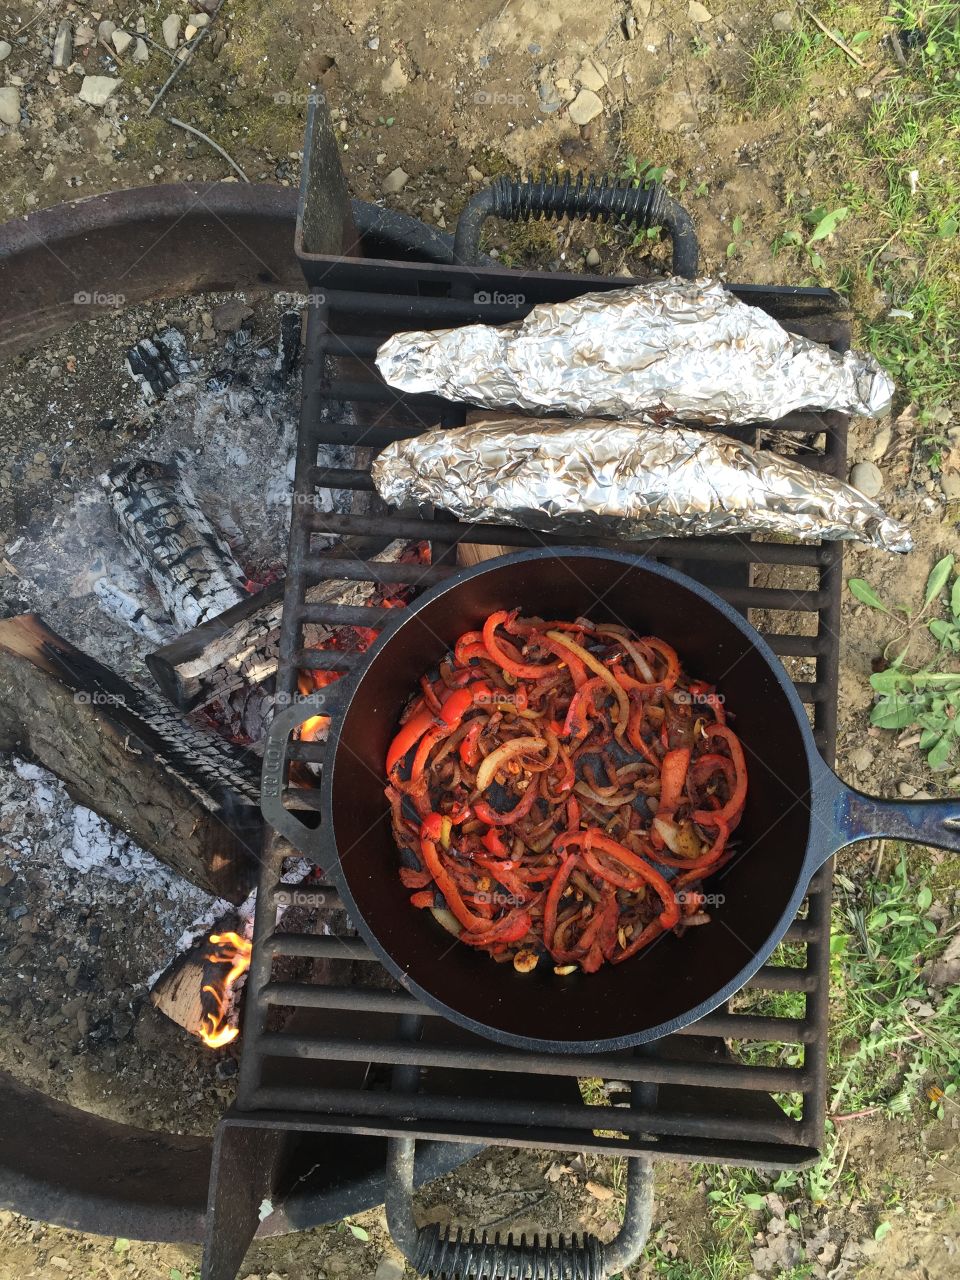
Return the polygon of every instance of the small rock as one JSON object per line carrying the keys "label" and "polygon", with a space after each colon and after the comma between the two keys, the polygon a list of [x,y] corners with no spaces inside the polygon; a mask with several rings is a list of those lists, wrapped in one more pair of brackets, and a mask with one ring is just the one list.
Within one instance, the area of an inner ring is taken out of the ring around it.
{"label": "small rock", "polygon": [[402,191],[410,176],[398,165],[384,180],[382,186],[383,193],[389,195],[398,193]]}
{"label": "small rock", "polygon": [[866,452],[868,459],[874,462],[880,461],[890,446],[892,438],[892,425],[888,423],[879,428],[874,435]]}
{"label": "small rock", "polygon": [[219,332],[228,333],[235,333],[241,328],[244,320],[253,314],[252,309],[240,300],[236,299],[225,302],[214,307],[211,317],[213,328]]}
{"label": "small rock", "polygon": [[854,97],[859,100],[866,100],[871,98],[874,91],[872,87],[868,85],[862,85],[856,87],[854,90]]}
{"label": "small rock", "polygon": [[82,24],[77,26],[74,32],[74,46],[83,47],[95,41],[97,34],[93,27],[86,24]]}
{"label": "small rock", "polygon": [[106,76],[88,76],[84,77],[79,93],[80,100],[94,106],[103,106],[121,84],[119,79]]}
{"label": "small rock", "polygon": [[50,1264],[58,1269],[66,1272],[71,1270],[71,1263],[66,1259],[58,1255],[54,1255],[49,1258]]}
{"label": "small rock", "polygon": [[688,16],[693,23],[703,24],[713,21],[713,16],[707,8],[696,0],[689,0],[688,11]]}
{"label": "small rock", "polygon": [[951,469],[942,471],[939,478],[941,490],[946,498],[951,501],[960,499],[960,471]]}
{"label": "small rock", "polygon": [[399,92],[407,86],[409,79],[402,66],[399,59],[394,59],[381,81],[381,89],[384,94],[393,94]]}
{"label": "small rock", "polygon": [[123,55],[134,41],[134,37],[128,32],[119,30],[115,30],[111,36],[111,41],[117,53]]}
{"label": "small rock", "polygon": [[11,86],[0,87],[0,120],[3,124],[13,126],[20,123],[20,94],[18,88]]}
{"label": "small rock", "polygon": [[856,464],[852,469],[850,475],[850,483],[865,496],[869,498],[875,498],[880,494],[883,488],[883,477],[878,467],[873,462],[865,461]]}
{"label": "small rock", "polygon": [[587,1192],[599,1201],[608,1201],[614,1198],[615,1193],[609,1186],[592,1181],[587,1181],[585,1185]]}
{"label": "small rock", "polygon": [[180,15],[175,13],[170,13],[163,21],[161,28],[163,38],[167,48],[172,50],[177,48],[182,22]]}
{"label": "small rock", "polygon": [[200,29],[208,26],[210,22],[210,18],[209,14],[202,12],[190,14],[187,22],[196,29]]}
{"label": "small rock", "polygon": [[52,56],[52,65],[55,69],[62,70],[71,64],[73,49],[73,29],[70,20],[62,20],[58,27],[54,42]]}
{"label": "small rock", "polygon": [[134,62],[141,64],[146,63],[149,59],[149,50],[147,44],[142,38],[137,37],[132,57]]}
{"label": "small rock", "polygon": [[598,251],[594,246],[588,250],[585,260],[587,266],[594,268],[600,264],[601,259]]}
{"label": "small rock", "polygon": [[395,1257],[385,1254],[378,1263],[375,1274],[374,1280],[402,1280],[405,1268],[403,1262]]}
{"label": "small rock", "polygon": [[561,109],[563,102],[552,80],[548,77],[538,86],[539,110],[545,114],[551,114]]}
{"label": "small rock", "polygon": [[597,64],[591,57],[583,60],[576,73],[576,78],[582,87],[598,93],[607,85],[608,75],[605,68]]}
{"label": "small rock", "polygon": [[106,43],[111,43],[113,34],[116,30],[116,24],[112,21],[108,19],[100,22],[97,31],[98,39]]}
{"label": "small rock", "polygon": [[771,25],[775,31],[782,33],[788,32],[792,29],[793,23],[793,13],[789,10],[783,10],[774,14],[771,19]]}
{"label": "small rock", "polygon": [[873,764],[875,758],[873,752],[868,748],[864,746],[860,746],[850,752],[848,758],[853,768],[858,772],[863,773],[868,771]]}
{"label": "small rock", "polygon": [[485,176],[483,173],[472,164],[467,166],[467,175],[470,181],[477,183],[482,182]]}
{"label": "small rock", "polygon": [[623,28],[624,36],[627,41],[631,41],[635,39],[637,34],[637,20],[635,15],[632,11],[628,11],[623,23]]}
{"label": "small rock", "polygon": [[602,102],[595,92],[588,89],[581,89],[569,106],[569,117],[577,126],[583,126],[587,124],[603,112]]}
{"label": "small rock", "polygon": [[380,36],[372,36],[367,42],[367,47],[370,49],[375,51],[379,49],[380,43]]}
{"label": "small rock", "polygon": [[898,785],[898,791],[899,795],[905,798],[910,798],[915,796],[918,789],[911,784],[904,782],[900,782]]}
{"label": "small rock", "polygon": [[[188,22],[184,31],[184,37],[186,42],[190,42],[198,32],[199,28]],[[181,54],[185,51],[181,50]]]}
{"label": "small rock", "polygon": [[11,44],[5,40],[0,40],[0,61],[4,60],[8,57],[12,50]]}

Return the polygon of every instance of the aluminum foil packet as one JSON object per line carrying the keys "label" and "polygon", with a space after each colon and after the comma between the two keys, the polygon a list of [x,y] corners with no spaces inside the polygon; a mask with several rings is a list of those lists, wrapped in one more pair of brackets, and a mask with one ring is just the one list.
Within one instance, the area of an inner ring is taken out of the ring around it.
{"label": "aluminum foil packet", "polygon": [[853,540],[904,553],[913,547],[909,530],[850,485],[766,450],[753,448],[721,434],[641,422],[531,420],[506,418],[481,421],[454,431],[439,429],[391,444],[374,459],[372,474],[379,495],[389,504],[404,508],[434,503],[466,521],[515,525],[552,533],[572,532],[631,539],[677,536],[779,533],[807,540],[822,538]]}
{"label": "aluminum foil packet", "polygon": [[790,333],[763,311],[739,300],[717,280],[674,278],[603,293],[588,293],[566,302],[535,305],[523,321],[499,327],[476,324],[448,330],[397,333],[380,346],[375,363],[388,384],[406,392],[435,394],[490,409],[515,408],[525,412],[627,418],[643,413],[661,413],[675,420],[719,424],[774,420],[803,407],[876,417],[888,410],[894,385],[871,356],[850,351],[840,355],[823,345]]}

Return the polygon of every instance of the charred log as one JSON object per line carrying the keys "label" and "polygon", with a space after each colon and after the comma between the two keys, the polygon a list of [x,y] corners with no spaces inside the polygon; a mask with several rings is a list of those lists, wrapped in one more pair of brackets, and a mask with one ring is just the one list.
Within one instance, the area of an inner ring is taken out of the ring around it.
{"label": "charred log", "polygon": [[0,621],[0,749],[23,751],[61,778],[72,798],[128,833],[138,843],[197,886],[236,903],[243,900],[253,886],[262,829],[259,807],[259,761],[221,738],[188,725],[158,696],[138,689],[49,629],[40,617],[30,614]]}
{"label": "charred log", "polygon": [[[284,582],[277,582],[149,655],[146,663],[161,689],[179,709],[188,710],[225,700],[241,686],[255,687],[272,678],[277,670]],[[375,587],[368,583],[333,580],[316,585],[307,591],[307,602],[338,607],[362,607],[373,602]],[[323,647],[335,628],[312,623],[305,628],[304,647]],[[399,560],[406,544],[395,541],[372,559],[389,564]]]}
{"label": "charred log", "polygon": [[216,617],[245,598],[245,575],[233,554],[202,511],[190,487],[174,465],[149,459],[116,466],[102,478],[125,542],[152,579],[170,617],[185,630]]}

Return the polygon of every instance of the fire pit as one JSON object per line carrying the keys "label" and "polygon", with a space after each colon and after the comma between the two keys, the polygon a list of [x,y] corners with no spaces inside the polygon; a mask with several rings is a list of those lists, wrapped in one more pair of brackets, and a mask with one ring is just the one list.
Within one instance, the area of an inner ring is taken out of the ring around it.
{"label": "fire pit", "polygon": [[[151,894],[169,905],[169,920],[197,920],[200,954],[212,951],[205,936],[219,921],[202,919],[203,906],[215,899],[143,856],[88,808],[77,808],[54,778],[33,764],[22,762],[4,792],[17,798],[5,812],[8,836],[22,820],[50,833],[49,848],[77,845],[66,866],[35,867],[22,883],[4,874],[1,889],[9,922],[29,941],[34,909],[28,893],[38,892],[67,906],[64,921],[76,919],[77,948],[64,947],[63,969],[46,984],[65,1006],[78,1005],[79,1036],[96,1046],[103,1082],[100,1114],[70,1106],[65,1099],[79,1094],[51,1069],[21,1054],[12,1074],[0,1073],[0,1103],[5,1117],[0,1145],[0,1202],[27,1215],[93,1231],[155,1240],[200,1240],[203,1236],[212,1148],[210,1138],[180,1135],[207,1129],[232,1092],[230,1049],[222,1060],[179,1032],[181,1068],[169,1066],[167,1078],[184,1092],[184,1111],[165,1122],[141,1101],[156,1062],[173,1061],[167,1041],[162,1051],[148,1038],[134,1049],[149,1069],[138,1088],[119,1075],[109,1084],[115,1034],[123,1036],[122,1055],[140,1034],[130,1035],[129,992],[117,991],[118,1005],[103,1027],[85,1014],[87,974],[100,968],[99,956],[139,955],[143,978],[182,948],[181,967],[197,960],[187,938],[164,937],[144,914],[138,885],[148,875]],[[117,364],[122,369],[126,325],[112,322],[109,298],[122,295],[133,316],[153,298],[170,300],[144,313],[157,328],[178,297],[227,290],[229,302],[245,289],[269,301],[278,291],[289,299],[268,305],[276,318],[273,341],[280,340],[279,320],[305,290],[293,249],[296,200],[286,191],[224,185],[200,188],[178,187],[119,193],[52,209],[0,230],[0,279],[6,304],[0,323],[0,343],[6,357],[32,349],[76,321],[103,312],[100,327],[116,333]],[[183,720],[169,700],[145,693],[150,684],[142,669],[132,673],[131,653],[154,650],[179,631],[158,609],[133,619],[123,579],[119,590],[92,607],[115,611],[95,648],[100,664],[84,668],[85,682],[71,689],[67,677],[77,672],[76,657],[60,636],[34,632],[29,637],[41,666],[32,663],[31,688],[41,674],[60,712],[77,717],[70,743],[76,762],[86,764],[85,740],[75,735],[85,723],[96,740],[104,726],[129,763],[144,744],[130,733],[147,735],[150,758],[164,757],[171,744],[182,747]],[[360,1145],[347,1170],[297,1189],[260,1230],[265,1235],[336,1219],[383,1200],[383,1143]],[[80,642],[87,642],[86,615],[71,595],[71,575],[80,565],[77,545],[67,538],[62,563],[43,565],[50,599],[64,601],[57,613],[30,591],[29,579],[7,576],[7,614],[39,607]],[[177,971],[170,972],[174,1010],[186,1009],[202,1020],[214,1044],[236,1036],[235,1013],[219,996],[236,951],[231,947],[230,962],[206,969],[218,994],[200,1004],[197,969],[178,985],[189,998],[177,1001]],[[382,253],[408,253],[419,228],[411,219],[394,219],[378,231],[380,210],[357,204],[356,217]],[[137,925],[113,940],[84,922],[93,901],[99,907],[105,895]],[[234,755],[243,765],[248,816],[258,834],[256,757],[246,758],[241,747]],[[470,1153],[437,1147],[421,1161],[420,1179],[436,1176]],[[106,493],[94,485],[99,510],[80,510],[112,530],[109,549],[116,550],[115,518]],[[132,446],[118,422],[106,420],[97,438],[104,442],[105,470],[119,442]],[[54,718],[36,716],[31,731],[52,750],[59,730]],[[224,882],[207,888],[240,900],[254,883],[247,870],[231,888]],[[4,749],[25,750],[30,745],[21,724],[5,726]],[[117,864],[123,879],[88,881],[97,859]],[[141,809],[116,795],[118,825],[129,830]],[[155,778],[196,777],[195,762],[181,770],[182,758],[172,772],[162,769]],[[16,996],[19,947],[10,953],[14,982],[5,992],[5,1002]],[[230,758],[229,744],[216,737],[216,771]],[[180,834],[191,834],[198,852],[201,829],[194,820]],[[101,389],[105,418],[114,407],[109,388]],[[221,865],[234,871],[251,860],[230,857]],[[248,945],[237,916],[224,921],[237,926],[240,949]],[[143,722],[150,714],[162,712],[160,730]],[[22,564],[31,547],[25,543],[12,556]],[[149,1026],[150,1004],[145,1005],[137,1024]],[[217,827],[216,847],[225,852],[223,827]],[[278,490],[286,490],[282,464],[275,478]],[[94,808],[104,803],[102,788],[89,799]],[[189,1090],[189,1080],[208,1080],[202,1090]],[[44,482],[58,492],[58,475],[48,475]],[[86,1082],[80,1092],[88,1108],[91,1091]],[[129,783],[132,775],[118,768],[115,776]],[[57,1096],[29,1086],[38,1080]],[[424,228],[425,253],[431,252],[431,238]],[[62,1019],[78,1025],[69,1007]],[[191,315],[213,304],[198,302]],[[18,626],[20,643],[30,634]]]}

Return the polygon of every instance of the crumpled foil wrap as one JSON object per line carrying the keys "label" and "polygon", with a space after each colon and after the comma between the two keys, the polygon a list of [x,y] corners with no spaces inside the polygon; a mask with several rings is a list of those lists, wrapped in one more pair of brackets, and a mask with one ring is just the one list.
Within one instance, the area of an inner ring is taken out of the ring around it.
{"label": "crumpled foil wrap", "polygon": [[850,485],[771,452],[748,446],[721,434],[640,422],[530,420],[506,418],[481,421],[457,430],[435,429],[415,438],[394,442],[375,458],[371,472],[379,494],[387,503],[404,508],[431,502],[466,521],[515,525],[552,533],[574,532],[633,539],[666,536],[780,533],[806,540],[820,538],[853,540],[904,553],[913,547],[910,532]]}
{"label": "crumpled foil wrap", "polygon": [[717,280],[670,278],[657,283],[580,296],[566,302],[536,305],[522,322],[501,326],[471,325],[449,330],[397,333],[379,347],[376,363],[387,384],[410,393],[430,393],[492,409],[516,408],[526,412],[628,418],[644,412],[663,413],[674,420],[722,424],[775,420],[798,408],[809,407],[875,417],[888,410],[894,385],[871,356],[849,351],[840,356],[825,346],[787,332],[761,309],[742,303]]}

